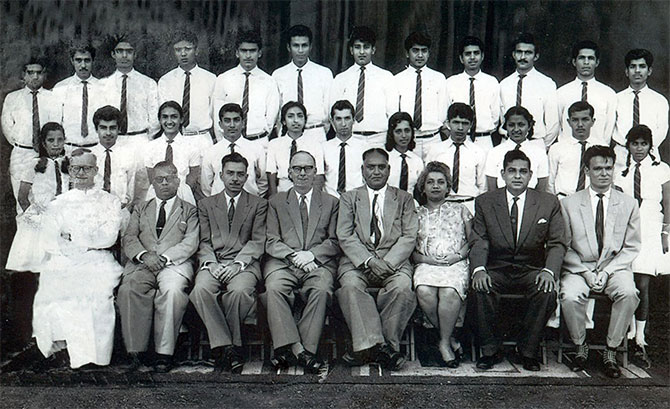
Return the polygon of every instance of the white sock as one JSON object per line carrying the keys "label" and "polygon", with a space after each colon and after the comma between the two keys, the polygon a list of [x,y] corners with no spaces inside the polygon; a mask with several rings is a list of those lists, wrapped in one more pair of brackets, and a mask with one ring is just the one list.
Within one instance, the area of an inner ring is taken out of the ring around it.
{"label": "white sock", "polygon": [[640,321],[636,320],[636,332],[635,339],[637,344],[641,346],[645,346],[647,345],[645,339],[645,332],[646,320],[644,321]]}
{"label": "white sock", "polygon": [[296,357],[302,352],[306,350],[304,349],[303,345],[299,342],[295,342],[297,343],[292,344],[291,348],[293,353]]}
{"label": "white sock", "polygon": [[627,335],[627,339],[630,340],[634,339],[636,334],[636,321],[634,317],[630,319],[632,320],[631,321],[629,327],[629,329]]}

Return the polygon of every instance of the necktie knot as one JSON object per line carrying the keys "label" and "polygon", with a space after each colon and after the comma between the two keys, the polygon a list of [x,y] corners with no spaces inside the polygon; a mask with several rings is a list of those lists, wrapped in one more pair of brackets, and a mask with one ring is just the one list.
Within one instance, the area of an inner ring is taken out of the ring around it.
{"label": "necktie knot", "polygon": [[585,81],[582,81],[581,84],[582,86],[586,86],[589,84]]}
{"label": "necktie knot", "polygon": [[474,77],[470,77],[469,80],[472,84],[475,80],[475,78]]}
{"label": "necktie knot", "polygon": [[416,72],[419,77],[421,74],[421,69],[416,69]]}
{"label": "necktie knot", "polygon": [[303,69],[302,68],[298,68],[297,71],[300,75]]}
{"label": "necktie knot", "polygon": [[365,71],[366,67],[365,66],[361,66],[360,69],[361,71]]}
{"label": "necktie knot", "polygon": [[230,206],[234,206],[235,203],[234,198],[230,198],[229,205]]}
{"label": "necktie knot", "polygon": [[35,96],[39,93],[38,92],[37,90],[33,90],[35,91],[31,91],[31,93],[34,97]]}
{"label": "necktie knot", "polygon": [[123,74],[122,77],[124,80],[128,78],[128,75],[127,74]]}
{"label": "necktie knot", "polygon": [[602,193],[597,193],[596,196],[601,200],[605,195]]}
{"label": "necktie knot", "polygon": [[403,153],[399,155],[402,157],[400,158],[404,159],[408,156],[404,153]]}
{"label": "necktie knot", "polygon": [[301,204],[304,204],[306,200],[306,196],[305,195],[301,195],[300,198]]}
{"label": "necktie knot", "polygon": [[633,91],[636,96],[640,93],[640,90],[635,90]]}
{"label": "necktie knot", "polygon": [[191,72],[190,71],[185,71],[184,73],[186,77],[187,75],[187,77],[191,75]]}
{"label": "necktie knot", "polygon": [[521,80],[525,78],[527,75],[528,74],[519,74],[519,79],[521,79]]}
{"label": "necktie knot", "polygon": [[516,197],[516,196],[511,199],[513,199],[513,203],[516,204],[518,202],[519,198],[520,197]]}
{"label": "necktie knot", "polygon": [[586,141],[579,141],[579,142],[583,147],[586,146]]}
{"label": "necktie knot", "polygon": [[640,167],[640,163],[639,162],[635,164],[635,168],[639,169]]}
{"label": "necktie knot", "polygon": [[340,145],[341,148],[343,148],[348,144],[345,142],[341,142]]}
{"label": "necktie knot", "polygon": [[88,82],[87,80],[82,80],[81,83],[85,85],[83,86],[86,86]]}
{"label": "necktie knot", "polygon": [[167,139],[166,142],[168,145],[172,144],[174,141],[174,139]]}
{"label": "necktie knot", "polygon": [[106,147],[105,152],[111,152],[111,148],[107,148]]}
{"label": "necktie knot", "polygon": [[458,149],[464,144],[461,142],[455,142],[453,143],[456,148]]}
{"label": "necktie knot", "polygon": [[249,77],[251,73],[247,71],[244,72],[245,77],[249,78],[247,77]]}

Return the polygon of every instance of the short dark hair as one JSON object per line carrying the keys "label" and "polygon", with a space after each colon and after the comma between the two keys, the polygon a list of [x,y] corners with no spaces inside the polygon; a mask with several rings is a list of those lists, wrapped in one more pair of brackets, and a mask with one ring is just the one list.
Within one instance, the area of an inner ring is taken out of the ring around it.
{"label": "short dark hair", "polygon": [[371,148],[362,153],[362,158],[364,162],[365,160],[369,155],[378,154],[384,157],[387,162],[389,159],[389,157],[388,153],[384,150],[380,148]]}
{"label": "short dark hair", "polygon": [[[290,101],[282,106],[280,114],[280,122],[284,125],[286,119],[286,115],[289,109],[298,107],[302,111],[306,122],[307,116],[307,112],[305,107],[302,103],[295,101]],[[282,127],[282,135],[286,135],[287,131],[286,127]]]}
{"label": "short dark hair", "polygon": [[261,38],[260,33],[254,30],[244,30],[239,33],[236,39],[235,48],[239,48],[242,43],[251,43],[256,44],[259,50],[262,49],[262,42]]}
{"label": "short dark hair", "polygon": [[404,42],[405,51],[409,51],[411,47],[415,45],[424,46],[430,48],[432,44],[432,39],[427,33],[419,31],[415,31],[408,35]]}
{"label": "short dark hair", "polygon": [[470,46],[478,46],[482,53],[483,55],[484,51],[484,44],[480,38],[472,36],[467,36],[463,38],[459,44],[459,50],[458,54],[461,55],[463,54],[465,47]]}
{"label": "short dark hair", "polygon": [[222,106],[219,110],[218,115],[220,121],[224,114],[224,113],[228,112],[232,112],[240,114],[241,118],[244,119],[244,113],[240,105],[236,103],[227,103]]}
{"label": "short dark hair", "polygon": [[355,109],[353,105],[347,100],[339,100],[334,103],[332,107],[331,106],[330,117],[333,118],[334,116],[335,110],[343,110],[347,109],[351,111],[352,116],[354,115],[355,111]]}
{"label": "short dark hair", "polygon": [[154,165],[152,169],[154,172],[160,169],[164,169],[169,171],[172,174],[176,175],[178,174],[178,170],[175,165],[171,162],[165,161],[160,161]]}
{"label": "short dark hair", "polygon": [[197,47],[198,43],[198,37],[193,31],[189,30],[181,30],[174,33],[172,41],[172,45],[182,41],[185,41],[190,43]]}
{"label": "short dark hair", "polygon": [[348,42],[348,47],[353,47],[354,42],[358,40],[364,43],[368,43],[375,47],[376,41],[376,35],[374,31],[370,28],[366,26],[357,26],[352,29]]}
{"label": "short dark hair", "polygon": [[40,54],[41,55],[32,55],[27,59],[23,65],[22,70],[23,73],[25,73],[28,65],[40,65],[42,68],[43,72],[49,71],[48,70],[48,59],[44,56]]}
{"label": "short dark hair", "polygon": [[504,157],[503,164],[503,170],[512,162],[515,160],[522,160],[528,162],[528,168],[531,169],[531,161],[529,157],[522,151],[517,149],[514,149],[507,152]]}
{"label": "short dark hair", "polygon": [[100,108],[94,113],[93,117],[93,121],[96,131],[101,121],[110,121],[115,120],[120,127],[121,121],[121,112],[117,108],[110,105],[107,105]]}
{"label": "short dark hair", "polygon": [[110,41],[112,50],[114,50],[118,44],[122,42],[126,42],[130,44],[134,47],[133,45],[135,38],[131,38],[131,36],[127,33],[122,33],[120,34],[112,35]]}
{"label": "short dark hair", "polygon": [[447,195],[452,187],[451,171],[447,164],[437,161],[432,161],[427,164],[420,174],[414,187],[413,195],[419,204],[424,205],[428,202],[425,193],[425,184],[428,174],[432,172],[437,172],[441,173],[445,176],[447,183]]}
{"label": "short dark hair", "polygon": [[607,146],[599,145],[595,145],[588,148],[587,149],[584,154],[583,159],[584,166],[588,168],[590,167],[590,162],[593,157],[598,157],[611,158],[614,163],[616,162],[616,155],[614,151],[611,147]]}
{"label": "short dark hair", "polygon": [[405,112],[396,112],[389,118],[388,123],[385,147],[387,151],[391,151],[395,148],[396,144],[394,138],[393,132],[398,124],[403,121],[408,121],[411,129],[412,136],[408,146],[408,150],[412,150],[416,147],[415,136],[415,131],[412,118],[409,113]]}
{"label": "short dark hair", "polygon": [[466,119],[467,119],[472,123],[474,118],[474,113],[470,105],[463,103],[459,102],[455,102],[449,106],[447,113],[447,120],[450,120],[456,117],[460,117]]}
{"label": "short dark hair", "polygon": [[289,28],[286,39],[287,44],[290,44],[291,39],[294,37],[307,37],[310,44],[312,43],[313,38],[313,34],[310,28],[304,25],[294,25]]}
{"label": "short dark hair", "polygon": [[512,106],[504,115],[503,129],[507,130],[507,122],[512,115],[520,115],[524,117],[529,124],[529,129],[527,139],[531,139],[534,133],[534,126],[535,122],[532,115],[525,107],[521,106]]}
{"label": "short dark hair", "polygon": [[639,59],[644,59],[648,67],[651,68],[653,64],[654,59],[653,55],[649,50],[643,49],[632,49],[626,53],[625,58],[624,56],[625,67],[628,67],[632,60]]}
{"label": "short dark hair", "polygon": [[224,168],[227,163],[240,163],[244,165],[245,169],[248,169],[248,162],[246,158],[239,153],[237,152],[233,152],[222,157],[221,162],[222,166],[221,168],[222,172]]}
{"label": "short dark hair", "polygon": [[79,43],[72,45],[72,46],[69,51],[70,57],[72,60],[77,52],[86,53],[86,52],[90,54],[92,60],[94,60],[96,55],[96,49],[89,43]]}
{"label": "short dark hair", "polygon": [[594,42],[590,40],[583,40],[574,44],[571,51],[571,58],[573,59],[577,58],[580,50],[585,49],[590,49],[594,51],[596,59],[600,59],[600,50],[598,45]]}
{"label": "short dark hair", "polygon": [[594,117],[595,111],[593,106],[587,102],[585,101],[577,101],[570,105],[568,109],[568,119],[574,113],[588,110],[591,117],[592,118]]}
{"label": "short dark hair", "polygon": [[181,106],[178,102],[174,101],[167,101],[160,105],[160,106],[158,110],[158,117],[160,121],[160,117],[161,113],[165,108],[172,108],[176,110],[177,110],[180,115],[180,118],[183,118],[184,116],[183,110]]}
{"label": "short dark hair", "polygon": [[514,39],[514,40],[512,44],[512,49],[514,50],[518,44],[522,43],[527,44],[531,44],[535,47],[534,48],[536,54],[539,54],[539,49],[540,49],[539,45],[535,39],[535,37],[530,33],[523,33]]}

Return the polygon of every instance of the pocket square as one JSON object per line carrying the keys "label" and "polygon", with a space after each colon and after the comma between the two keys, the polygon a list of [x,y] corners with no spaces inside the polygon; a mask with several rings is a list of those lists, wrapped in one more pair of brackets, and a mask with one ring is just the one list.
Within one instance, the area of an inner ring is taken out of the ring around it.
{"label": "pocket square", "polygon": [[538,220],[537,224],[542,224],[547,223],[547,220],[543,218],[542,218]]}

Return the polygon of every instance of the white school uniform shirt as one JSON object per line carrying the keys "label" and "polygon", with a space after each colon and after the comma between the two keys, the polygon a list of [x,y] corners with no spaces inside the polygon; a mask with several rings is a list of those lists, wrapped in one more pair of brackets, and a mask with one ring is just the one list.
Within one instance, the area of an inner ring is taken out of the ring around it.
{"label": "white school uniform shirt", "polygon": [[[421,91],[422,125],[417,131],[420,135],[433,133],[439,130],[443,125],[446,120],[447,110],[449,105],[448,100],[447,83],[444,74],[425,66],[420,69],[421,73]],[[414,120],[416,89],[417,69],[410,66],[394,76],[394,83],[398,90],[398,98],[399,98],[397,110],[409,113]]]}
{"label": "white school uniform shirt", "polygon": [[[388,126],[388,118],[398,110],[398,96],[393,75],[388,71],[370,63],[365,66],[364,116],[363,121],[359,122],[354,121],[353,132],[385,132]],[[330,107],[338,100],[348,100],[356,108],[359,78],[361,66],[355,64],[336,76],[331,87],[330,96]]]}
{"label": "white school uniform shirt", "polygon": [[[282,192],[288,190],[293,186],[293,182],[289,180],[288,173],[289,169],[291,145],[293,140],[287,135],[274,139],[269,142],[267,151],[266,172],[271,174],[276,172],[278,181],[277,184],[277,190]],[[306,151],[314,156],[316,167],[316,175],[324,175],[324,170],[323,149],[320,142],[313,139],[308,139],[303,135],[296,139],[296,143],[297,151]]]}
{"label": "white school uniform shirt", "polygon": [[[535,121],[534,130],[534,138],[543,139],[547,148],[556,140],[559,130],[559,122],[556,83],[549,77],[532,68],[523,79],[522,86],[522,96],[521,105],[531,113]],[[500,82],[501,114],[501,129],[504,115],[510,108],[516,105],[517,86],[520,74],[516,71]]]}
{"label": "white school uniform shirt", "polygon": [[[667,136],[668,128],[668,118],[669,106],[668,101],[664,96],[645,85],[639,92],[638,96],[639,100],[639,106],[640,124],[643,124],[651,128],[653,145],[657,149]],[[630,86],[617,94],[616,123],[613,138],[619,144],[625,146],[627,132],[633,127],[633,111],[634,91]]]}
{"label": "white school uniform shirt", "polygon": [[[368,144],[359,139],[351,137],[346,141],[345,152],[345,170],[346,178],[345,191],[348,191],[364,184],[361,168],[363,163],[362,154],[369,148]],[[327,193],[339,199],[339,194],[337,191],[339,168],[339,157],[341,140],[337,137],[325,142],[323,146],[325,177],[325,187]]]}
{"label": "white school uniform shirt", "polygon": [[[419,176],[424,167],[424,163],[420,156],[409,150],[405,154],[407,155],[406,160],[408,167],[408,188],[407,192],[412,193]],[[388,152],[389,156],[390,173],[388,181],[388,184],[399,189],[400,175],[401,175],[402,163],[401,153],[394,148],[392,151]]]}
{"label": "white school uniform shirt", "polygon": [[[474,80],[475,100],[476,126],[475,132],[487,132],[495,130],[498,126],[500,118],[500,85],[494,76],[484,73],[481,70],[473,76]],[[470,99],[470,80],[471,76],[465,72],[451,76],[446,80],[448,97],[447,108],[455,102],[461,102],[469,105]]]}
{"label": "white school uniform shirt", "polygon": [[[138,132],[148,128],[148,135],[155,134],[160,128],[158,121],[158,87],[156,81],[151,78],[133,69],[127,74],[127,113],[128,117],[127,132]],[[110,104],[120,109],[123,78],[123,74],[117,70],[112,75],[100,81],[105,86],[106,97]]]}
{"label": "white school uniform shirt", "polygon": [[[476,197],[480,194],[486,192],[486,178],[485,172],[486,158],[487,154],[478,146],[468,138],[464,142],[459,151],[459,177],[458,192],[453,194],[453,186],[451,194],[468,197]],[[453,175],[453,160],[456,147],[450,138],[433,146],[427,156],[426,163],[433,161],[438,161],[447,165]]]}
{"label": "white school uniform shirt", "polygon": [[307,111],[306,126],[308,127],[320,124],[324,124],[328,122],[330,109],[329,100],[329,95],[330,89],[333,79],[333,75],[330,69],[308,60],[303,67],[299,67],[292,61],[288,64],[277,69],[272,73],[272,77],[277,83],[280,96],[280,107],[290,101],[298,101],[297,89],[298,77],[298,70],[301,69],[301,73],[303,84],[303,104]]}
{"label": "white school uniform shirt", "polygon": [[[135,182],[136,164],[134,160],[134,153],[127,148],[115,145],[110,148],[110,160],[111,164],[110,181],[110,192],[119,198],[122,205],[131,203],[134,199],[134,188]],[[106,154],[106,148],[100,144],[88,149],[97,157],[97,163],[98,171],[95,177],[95,184],[102,190],[103,184]]]}
{"label": "white school uniform shirt", "polygon": [[[549,163],[548,192],[557,195],[559,194],[568,196],[576,192],[580,170],[582,146],[578,140],[571,136],[569,139],[564,139],[560,140],[551,146],[549,150],[548,157]],[[586,149],[594,145],[590,137],[586,141]],[[591,184],[588,176],[585,176],[585,188]]]}
{"label": "white school uniform shirt", "polygon": [[[33,147],[33,124],[32,119],[33,115],[32,102],[33,97],[31,91],[27,86],[16,91],[7,94],[4,101],[1,119],[3,135],[11,145],[19,145],[27,147]],[[40,123],[40,127],[49,122],[60,122],[59,112],[56,108],[57,104],[53,97],[52,92],[40,87],[37,91],[38,108]]]}
{"label": "white school uniform shirt", "polygon": [[[616,94],[612,88],[593,78],[587,81],[587,102],[594,107],[594,115],[595,121],[591,129],[590,138],[596,144],[609,146],[615,126],[617,101]],[[561,122],[561,133],[559,139],[570,138],[572,132],[568,122],[568,109],[574,102],[581,101],[582,89],[582,80],[575,78],[576,79],[562,86],[557,90],[558,100],[558,104]]]}
{"label": "white school uniform shirt", "polygon": [[[212,96],[216,79],[216,75],[196,65],[190,72],[189,125],[183,130],[186,132],[197,132],[211,128],[213,123],[211,115]],[[159,105],[170,100],[175,101],[182,105],[183,99],[184,84],[187,72],[178,66],[161,77],[158,82],[158,95]]]}
{"label": "white school uniform shirt", "polygon": [[[256,67],[250,71],[249,80],[249,110],[247,116],[247,135],[254,135],[272,131],[280,109],[280,100],[278,88],[274,79],[260,68]],[[239,65],[221,74],[216,78],[213,96],[212,118],[218,118],[219,109],[226,103],[235,103],[242,106],[245,80],[245,70]],[[215,124],[217,135],[224,135],[216,119]]]}
{"label": "white school uniform shirt", "polygon": [[[81,80],[76,74],[57,83],[53,89],[53,95],[57,104],[56,108],[60,116],[60,121],[65,131],[65,137],[67,142],[79,145],[86,145],[98,142],[98,136],[93,123],[93,116],[98,109],[106,105],[110,105],[113,103],[107,100],[107,96],[100,80],[92,76],[85,80]],[[82,81],[86,81],[88,101],[87,110],[87,123],[88,135],[83,137],[81,131],[83,95],[83,85]]]}
{"label": "white school uniform shirt", "polygon": [[[248,177],[243,188],[249,193],[259,196],[263,196],[267,190],[266,163],[266,156],[265,149],[254,141],[250,141],[241,137],[234,142],[234,151],[244,157],[248,163],[247,171]],[[212,196],[226,189],[220,176],[222,170],[221,161],[224,156],[231,153],[230,147],[231,142],[224,138],[215,144],[207,151],[203,154],[201,170],[201,187],[202,191],[205,196]]]}
{"label": "white school uniform shirt", "polygon": [[[528,187],[533,188],[537,186],[538,179],[548,176],[548,160],[543,141],[538,139],[527,140],[521,143],[520,150],[528,156],[531,162],[531,171],[534,173],[530,179]],[[503,168],[504,157],[507,152],[515,149],[516,143],[509,139],[506,139],[500,144],[489,151],[487,155],[485,170],[486,176],[493,177],[497,179],[497,187],[502,187],[506,185],[501,175],[501,171]]]}

